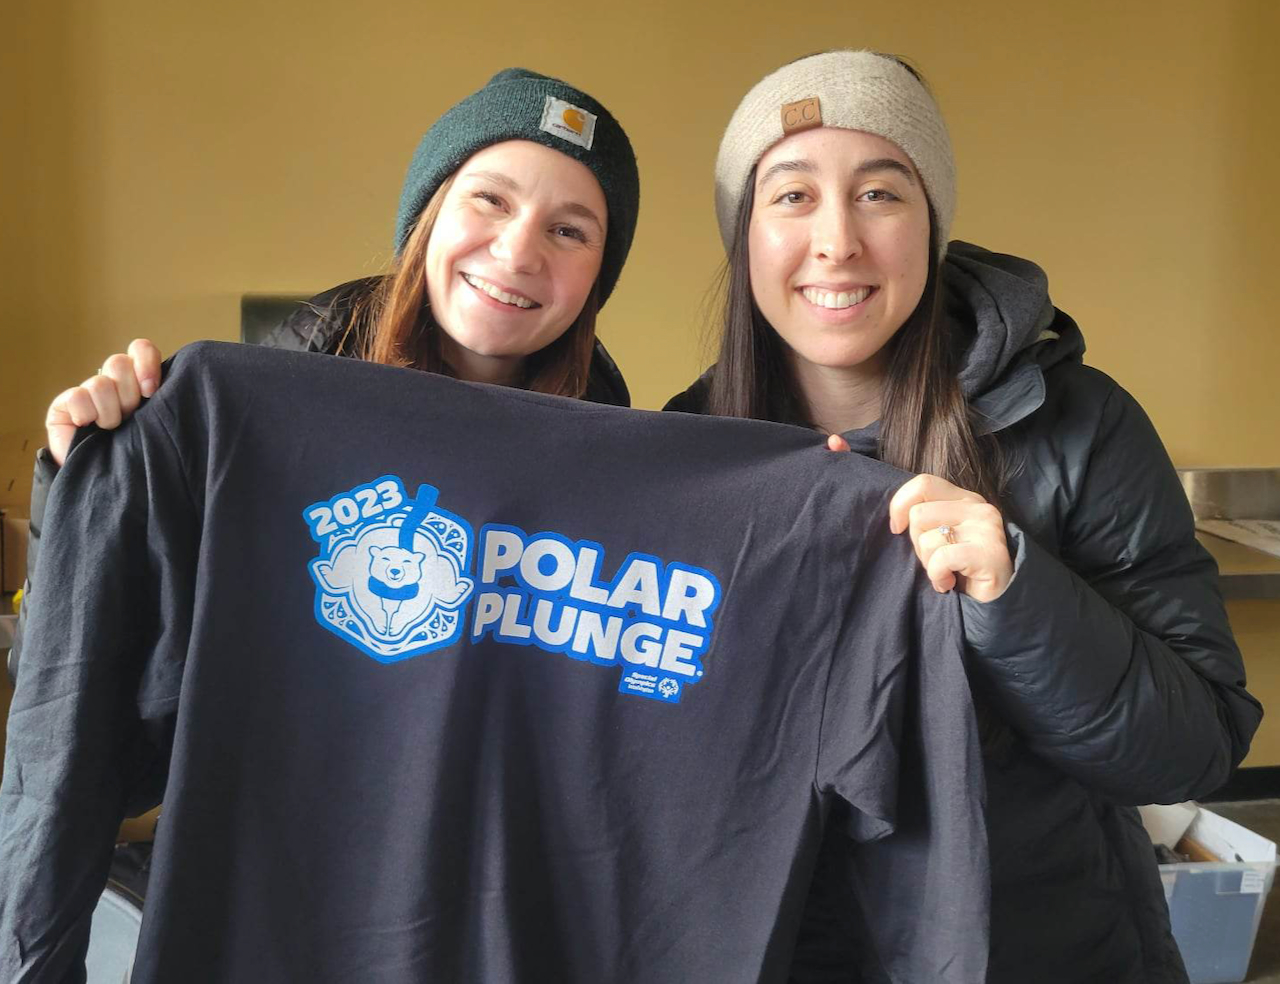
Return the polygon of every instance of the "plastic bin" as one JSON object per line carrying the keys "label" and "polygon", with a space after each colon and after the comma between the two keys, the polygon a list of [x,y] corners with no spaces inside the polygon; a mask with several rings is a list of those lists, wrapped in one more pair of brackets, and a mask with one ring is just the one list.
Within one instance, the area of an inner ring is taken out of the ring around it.
{"label": "plastic bin", "polygon": [[[1224,861],[1160,864],[1160,871],[1174,934],[1192,984],[1231,984],[1245,980],[1263,908],[1274,879],[1276,864],[1276,844],[1269,840],[1206,809],[1200,807],[1185,835]],[[1145,814],[1161,807],[1143,807]]]}

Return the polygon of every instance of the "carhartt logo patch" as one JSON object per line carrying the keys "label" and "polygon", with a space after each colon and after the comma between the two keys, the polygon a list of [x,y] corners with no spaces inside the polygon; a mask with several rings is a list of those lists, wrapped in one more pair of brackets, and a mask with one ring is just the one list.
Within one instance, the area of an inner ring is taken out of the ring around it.
{"label": "carhartt logo patch", "polygon": [[549,95],[545,99],[540,129],[589,150],[592,147],[597,116],[581,108]]}
{"label": "carhartt logo patch", "polygon": [[821,126],[823,123],[819,97],[813,97],[784,105],[781,109],[781,116],[784,133],[789,134]]}
{"label": "carhartt logo patch", "polygon": [[562,121],[577,134],[582,135],[585,120],[585,115],[578,109],[571,108],[563,111],[561,115]]}

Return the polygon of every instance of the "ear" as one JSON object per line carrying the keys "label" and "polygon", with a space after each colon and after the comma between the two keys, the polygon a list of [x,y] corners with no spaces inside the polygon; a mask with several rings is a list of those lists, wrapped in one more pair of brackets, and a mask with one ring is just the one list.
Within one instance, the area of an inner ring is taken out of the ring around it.
{"label": "ear", "polygon": [[331,562],[317,560],[313,563],[311,568],[314,576],[324,590],[336,593],[337,589],[332,585],[330,579],[333,572],[333,566]]}
{"label": "ear", "polygon": [[381,559],[383,550],[384,548],[374,545],[369,548],[371,557],[374,559]]}
{"label": "ear", "polygon": [[411,555],[414,560],[417,564],[421,564],[426,558],[426,554],[421,552],[413,552]]}

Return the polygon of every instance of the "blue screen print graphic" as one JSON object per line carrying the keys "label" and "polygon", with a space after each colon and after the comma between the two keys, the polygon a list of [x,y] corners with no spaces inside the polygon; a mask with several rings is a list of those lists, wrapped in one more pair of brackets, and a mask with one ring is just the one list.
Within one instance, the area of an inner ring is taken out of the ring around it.
{"label": "blue screen print graphic", "polygon": [[637,552],[627,556],[609,579],[603,576],[604,546],[591,540],[573,541],[554,532],[528,534],[514,526],[488,524],[482,530],[479,551],[478,591],[470,638],[490,637],[506,644],[537,647],[579,661],[622,668],[619,692],[677,704],[685,687],[698,683],[706,674],[702,659],[711,642],[712,615],[722,599],[718,581],[709,571]]}
{"label": "blue screen print graphic", "polygon": [[315,613],[320,624],[380,662],[392,662],[426,653],[452,643],[462,634],[465,604],[474,589],[474,581],[465,574],[470,565],[473,535],[468,523],[436,506],[437,489],[423,484],[412,500],[396,476],[385,476],[312,506],[303,511],[312,535],[322,549],[309,568],[317,589]]}
{"label": "blue screen print graphic", "polygon": [[[320,625],[384,664],[421,655],[466,639],[477,642],[485,638],[510,646],[533,647],[587,664],[621,669],[618,692],[670,704],[679,703],[684,689],[701,681],[722,591],[716,577],[706,570],[635,551],[615,566],[607,564],[603,545],[547,531],[529,534],[516,527],[497,523],[485,524],[473,551],[473,531],[467,521],[438,507],[436,488],[423,484],[410,500],[399,477],[388,475],[308,507],[303,513],[320,552],[309,568],[317,589],[315,614]],[[472,576],[473,552],[478,566]]]}

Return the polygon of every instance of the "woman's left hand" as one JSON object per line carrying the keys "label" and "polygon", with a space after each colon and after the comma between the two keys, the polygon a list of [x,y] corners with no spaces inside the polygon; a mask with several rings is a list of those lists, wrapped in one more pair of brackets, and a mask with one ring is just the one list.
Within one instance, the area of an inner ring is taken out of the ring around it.
{"label": "woman's left hand", "polygon": [[[978,494],[958,487],[937,475],[919,474],[900,487],[890,502],[890,529],[896,535],[908,530],[916,553],[936,591],[945,592],[955,588],[979,602],[991,602],[1003,594],[1013,576],[1013,567],[1000,510]],[[833,451],[847,451],[849,446],[834,434],[827,445]]]}

